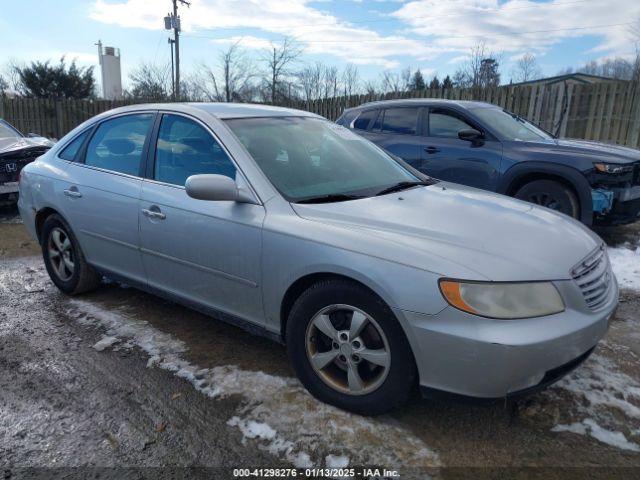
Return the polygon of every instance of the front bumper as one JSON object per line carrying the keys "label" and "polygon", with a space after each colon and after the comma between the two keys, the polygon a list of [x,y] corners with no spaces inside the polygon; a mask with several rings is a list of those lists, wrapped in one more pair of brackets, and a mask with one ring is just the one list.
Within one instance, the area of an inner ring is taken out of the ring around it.
{"label": "front bumper", "polygon": [[618,288],[614,281],[605,304],[595,312],[580,303],[581,293],[573,281],[555,282],[568,307],[564,312],[544,317],[515,320],[496,320],[474,316],[450,307],[433,316],[404,311],[395,311],[404,320],[417,363],[422,391],[428,394],[445,392],[460,397],[486,399],[505,398],[541,388],[559,379],[584,360],[607,331],[609,322],[617,306]]}
{"label": "front bumper", "polygon": [[19,187],[18,182],[9,182],[5,183],[0,183],[0,195],[7,194],[18,193],[19,189]]}
{"label": "front bumper", "polygon": [[595,225],[618,225],[630,223],[640,220],[640,185],[635,186],[622,189],[613,189],[614,197],[611,209],[601,215],[596,214],[594,220]]}

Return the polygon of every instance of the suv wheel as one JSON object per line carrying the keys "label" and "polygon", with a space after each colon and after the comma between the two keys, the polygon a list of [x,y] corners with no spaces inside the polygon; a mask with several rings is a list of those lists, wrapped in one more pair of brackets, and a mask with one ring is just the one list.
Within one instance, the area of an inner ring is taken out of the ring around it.
{"label": "suv wheel", "polygon": [[356,413],[367,415],[381,414],[404,402],[409,396],[415,384],[416,370],[411,350],[401,327],[389,307],[370,291],[360,285],[344,280],[331,280],[316,284],[301,295],[294,305],[289,316],[286,334],[289,357],[301,382],[319,400]]}
{"label": "suv wheel", "polygon": [[67,294],[74,295],[94,289],[100,284],[100,275],[86,261],[78,243],[68,224],[58,214],[52,214],[45,220],[42,230],[41,244],[44,262],[48,273],[54,284],[62,291]]}
{"label": "suv wheel", "polygon": [[575,194],[571,189],[560,183],[552,180],[537,180],[526,184],[516,192],[515,198],[549,208],[560,212],[570,216],[576,219],[579,217],[579,206],[577,198]]}

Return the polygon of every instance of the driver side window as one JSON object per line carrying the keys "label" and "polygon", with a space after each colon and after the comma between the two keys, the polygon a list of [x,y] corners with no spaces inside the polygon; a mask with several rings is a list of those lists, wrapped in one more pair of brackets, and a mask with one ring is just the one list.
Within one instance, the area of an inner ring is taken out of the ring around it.
{"label": "driver side window", "polygon": [[236,174],[236,168],[222,147],[206,129],[196,122],[180,115],[165,114],[162,119],[157,140],[154,170],[154,180],[179,186],[184,186],[189,176],[200,174],[215,174],[227,176],[235,180]]}
{"label": "driver side window", "polygon": [[475,128],[468,123],[458,114],[450,110],[438,108],[432,108],[429,112],[429,137],[448,138],[458,138],[458,132],[461,130]]}

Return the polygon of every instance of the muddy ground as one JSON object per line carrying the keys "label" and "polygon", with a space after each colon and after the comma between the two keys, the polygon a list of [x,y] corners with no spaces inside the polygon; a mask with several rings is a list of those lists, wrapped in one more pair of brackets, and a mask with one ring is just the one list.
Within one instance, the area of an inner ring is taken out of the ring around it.
{"label": "muddy ground", "polygon": [[[0,212],[0,466],[6,478],[92,476],[103,478],[194,478],[233,478],[234,467],[378,466],[396,469],[403,477],[480,478],[485,477],[520,478],[639,478],[640,466],[640,291],[623,290],[620,307],[604,342],[584,365],[553,388],[519,401],[483,406],[429,402],[415,398],[409,405],[389,415],[372,419],[347,414],[313,400],[296,382],[282,346],[184,308],[112,282],[94,292],[71,299],[59,293],[47,279],[37,243],[29,239],[14,210]],[[609,244],[623,248],[639,244],[640,225],[598,231]],[[181,467],[207,467],[203,470],[185,470]]]}

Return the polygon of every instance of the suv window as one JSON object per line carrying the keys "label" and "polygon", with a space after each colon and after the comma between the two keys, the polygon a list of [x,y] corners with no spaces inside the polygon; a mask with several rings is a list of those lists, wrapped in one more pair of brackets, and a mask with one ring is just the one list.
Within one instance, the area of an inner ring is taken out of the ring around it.
{"label": "suv window", "polygon": [[458,138],[458,133],[460,130],[474,128],[473,126],[468,123],[458,114],[450,110],[434,108],[429,111],[429,136],[433,137],[450,138]]}
{"label": "suv window", "polygon": [[101,122],[88,145],[84,164],[116,172],[137,176],[139,175],[141,161],[145,139],[148,134],[153,122],[154,114],[150,113],[136,114],[123,116]]}
{"label": "suv window", "polygon": [[374,117],[378,110],[366,110],[361,113],[353,123],[353,129],[366,130],[369,124]]}
{"label": "suv window", "polygon": [[70,161],[74,161],[77,154],[85,139],[89,133],[90,129],[86,130],[77,136],[70,142],[67,145],[58,156],[63,159]]}
{"label": "suv window", "polygon": [[163,118],[159,130],[155,157],[154,178],[159,181],[184,187],[187,178],[192,175],[201,174],[219,174],[235,179],[236,168],[224,150],[208,131],[196,122],[182,116],[166,114]]}
{"label": "suv window", "polygon": [[382,124],[382,131],[401,134],[416,134],[418,115],[419,108],[407,107],[409,108],[389,108],[384,111],[384,118]]}

